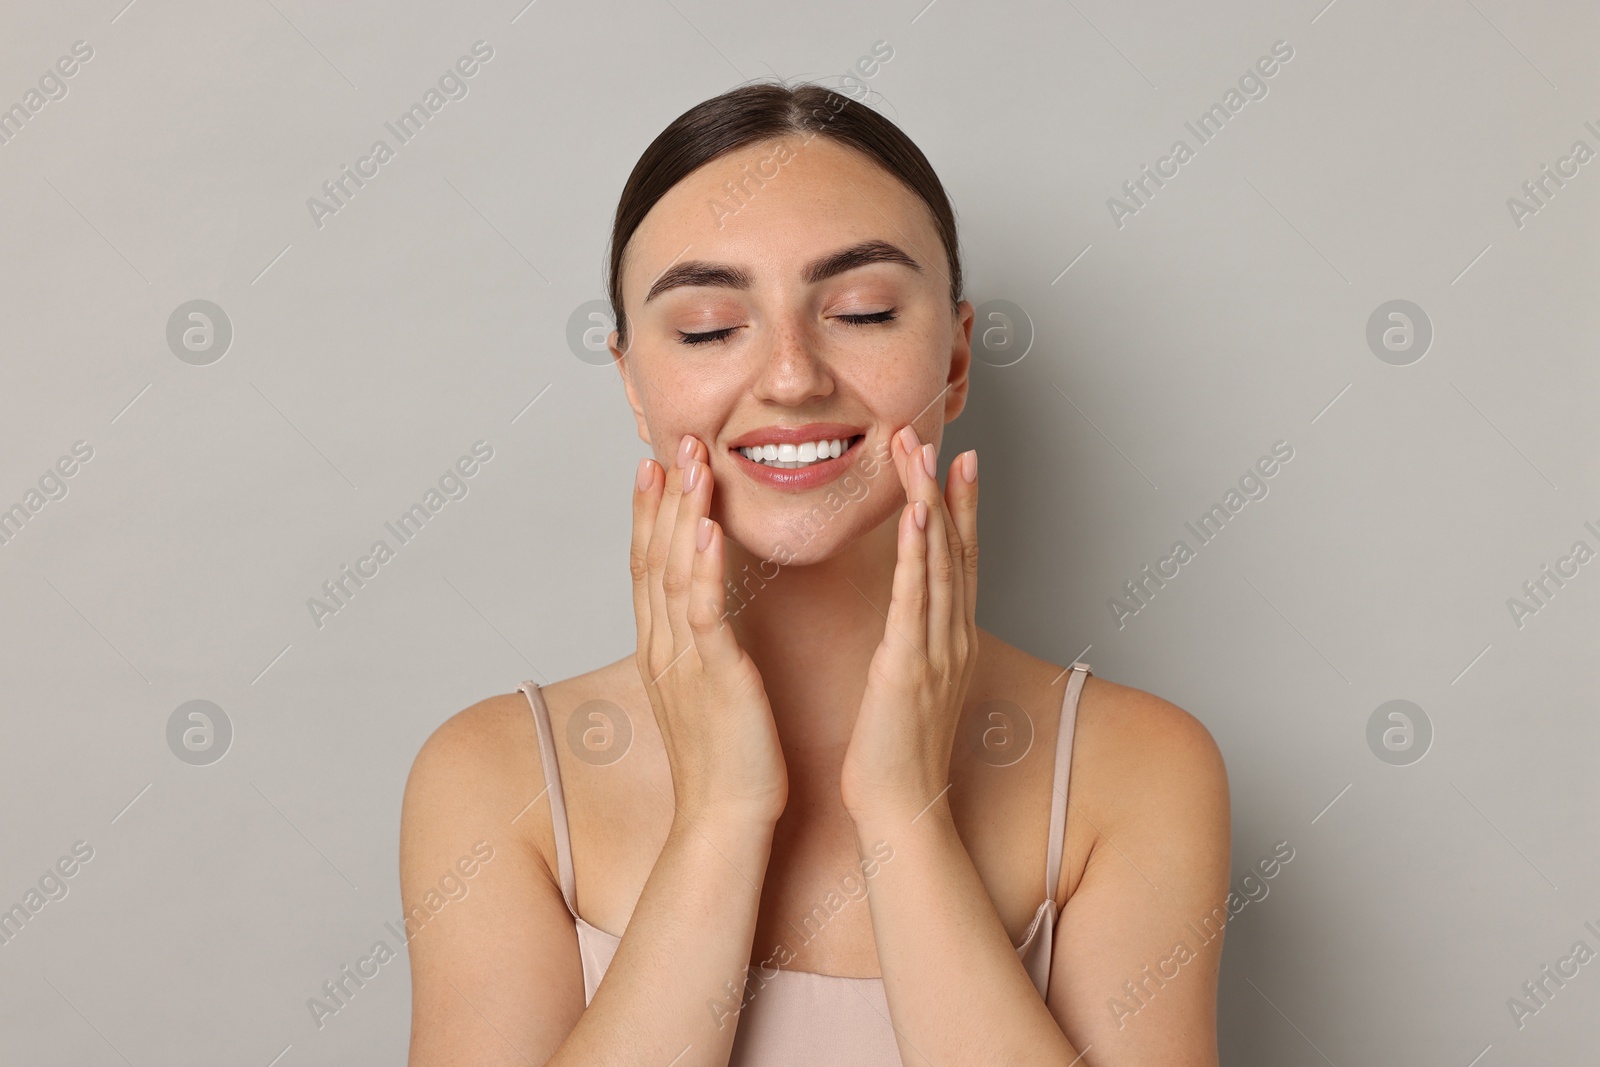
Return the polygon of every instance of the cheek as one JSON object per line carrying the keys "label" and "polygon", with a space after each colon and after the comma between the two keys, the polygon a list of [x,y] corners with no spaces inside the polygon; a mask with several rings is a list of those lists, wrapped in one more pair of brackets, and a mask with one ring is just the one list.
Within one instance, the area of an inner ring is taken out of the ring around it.
{"label": "cheek", "polygon": [[905,350],[893,360],[859,379],[858,392],[888,434],[909,423],[914,425],[922,441],[935,440],[944,423],[943,405],[936,402],[947,385],[947,359],[935,357],[925,346],[915,350]]}
{"label": "cheek", "polygon": [[667,359],[638,360],[633,369],[633,381],[656,459],[669,468],[675,465],[678,447],[685,434],[693,434],[711,449],[732,405],[736,387],[704,375],[694,376],[683,373],[671,373]]}

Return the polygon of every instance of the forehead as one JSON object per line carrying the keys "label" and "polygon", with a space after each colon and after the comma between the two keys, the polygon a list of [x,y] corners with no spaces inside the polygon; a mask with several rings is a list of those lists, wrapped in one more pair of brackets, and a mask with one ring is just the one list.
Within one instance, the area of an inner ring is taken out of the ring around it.
{"label": "forehead", "polygon": [[753,273],[797,274],[803,262],[865,239],[880,238],[903,248],[933,273],[941,272],[944,252],[929,209],[916,194],[869,156],[822,136],[803,142],[803,134],[788,134],[772,141],[749,145],[708,162],[682,179],[653,206],[627,245],[623,274],[629,302],[636,304],[655,276],[679,259],[703,259],[750,267]]}

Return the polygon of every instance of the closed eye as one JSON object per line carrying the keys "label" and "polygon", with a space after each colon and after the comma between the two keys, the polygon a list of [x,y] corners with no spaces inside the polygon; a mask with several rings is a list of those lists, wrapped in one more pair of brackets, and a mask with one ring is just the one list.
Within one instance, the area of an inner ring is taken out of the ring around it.
{"label": "closed eye", "polygon": [[732,327],[701,333],[686,333],[679,331],[679,342],[688,345],[696,345],[719,341],[732,334],[737,327]]}
{"label": "closed eye", "polygon": [[896,309],[891,308],[881,312],[859,315],[844,315],[838,316],[841,320],[856,325],[892,322],[896,317]]}
{"label": "closed eye", "polygon": [[[730,327],[713,331],[690,333],[679,331],[679,343],[691,346],[717,342],[725,339],[739,328]],[[880,312],[856,315],[845,315],[835,316],[840,320],[853,325],[865,325],[886,323],[895,320],[897,316],[896,309],[891,308]]]}

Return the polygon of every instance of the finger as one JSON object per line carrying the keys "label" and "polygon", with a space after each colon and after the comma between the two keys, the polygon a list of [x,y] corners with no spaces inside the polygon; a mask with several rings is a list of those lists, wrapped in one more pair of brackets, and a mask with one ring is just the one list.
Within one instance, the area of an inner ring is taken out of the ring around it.
{"label": "finger", "polygon": [[951,493],[961,481],[960,466],[964,453],[954,459],[945,472],[945,489],[941,491],[935,478],[934,490],[940,501],[940,514],[943,519],[950,571],[950,611],[944,631],[953,641],[958,632],[964,629],[971,610],[971,600],[967,586],[964,567],[965,539],[960,523],[951,506]]}
{"label": "finger", "polygon": [[658,675],[681,649],[682,645],[675,645],[670,622],[670,614],[662,584],[672,541],[672,535],[682,495],[682,468],[675,464],[667,469],[661,502],[656,514],[647,551],[648,589],[652,614],[652,629],[649,635],[651,660]]}
{"label": "finger", "polygon": [[909,500],[913,499],[911,495],[912,476],[909,465],[911,455],[920,447],[921,443],[913,427],[906,425],[891,438],[891,456],[902,488]]}
{"label": "finger", "polygon": [[687,462],[682,471],[683,487],[672,533],[667,562],[662,575],[662,588],[667,607],[667,621],[673,636],[674,657],[680,655],[694,646],[694,636],[687,619],[699,520],[708,515],[712,488],[710,468],[698,459],[695,450],[686,450]]}
{"label": "finger", "polygon": [[919,666],[926,662],[927,609],[928,595],[926,568],[927,552],[925,530],[918,526],[915,516],[919,506],[926,512],[926,503],[913,501],[902,508],[897,534],[897,560],[892,582],[891,602],[886,618],[885,641],[895,653],[903,653],[907,666]]}
{"label": "finger", "polygon": [[741,655],[732,627],[726,624],[726,588],[724,582],[725,545],[723,532],[719,524],[707,516],[695,522],[696,550],[692,567],[692,578],[686,617],[699,658],[708,671],[725,675],[739,662]]}
{"label": "finger", "polygon": [[959,571],[963,579],[959,584],[962,594],[962,612],[968,625],[975,627],[975,607],[977,595],[977,577],[979,553],[977,527],[977,503],[978,495],[976,450],[969,450],[952,462],[946,485],[947,509],[953,518],[960,545]]}
{"label": "finger", "polygon": [[929,474],[929,465],[937,472],[937,448],[929,442],[912,455],[910,465],[914,478],[914,498],[927,504],[925,541],[928,600],[926,646],[930,662],[937,670],[946,673],[950,662],[952,608],[957,571],[949,542],[955,530],[947,515],[936,474]]}
{"label": "finger", "polygon": [[637,632],[637,653],[642,655],[649,649],[652,615],[651,597],[649,592],[650,578],[647,553],[662,493],[663,480],[660,474],[660,465],[649,457],[641,461],[636,477],[633,498],[633,524],[630,548],[630,567]]}

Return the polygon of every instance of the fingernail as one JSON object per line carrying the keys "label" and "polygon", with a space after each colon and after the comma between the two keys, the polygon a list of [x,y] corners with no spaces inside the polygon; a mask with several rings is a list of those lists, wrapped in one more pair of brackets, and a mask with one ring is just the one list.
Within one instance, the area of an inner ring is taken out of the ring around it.
{"label": "fingernail", "polygon": [[708,548],[712,533],[712,521],[707,517],[702,516],[699,520],[697,534],[697,542],[698,550],[703,552]]}
{"label": "fingernail", "polygon": [[903,448],[908,455],[916,451],[919,445],[919,439],[914,429],[909,425],[901,430],[899,435]]}
{"label": "fingernail", "polygon": [[641,460],[639,466],[636,478],[636,483],[638,491],[643,491],[647,489],[651,482],[654,474],[651,470],[651,460],[647,458]]}
{"label": "fingernail", "polygon": [[914,503],[913,509],[914,519],[919,529],[925,529],[927,517],[927,505],[925,501],[919,500]]}
{"label": "fingernail", "polygon": [[975,450],[969,450],[965,455],[965,461],[962,467],[963,477],[968,484],[974,483],[977,476],[977,455]]}
{"label": "fingernail", "polygon": [[930,477],[936,478],[937,464],[937,447],[931,443],[922,446],[922,456],[925,469]]}
{"label": "fingernail", "polygon": [[690,460],[688,465],[685,470],[683,483],[685,491],[692,491],[697,484],[700,467],[698,460]]}
{"label": "fingernail", "polygon": [[693,436],[686,434],[681,440],[676,459],[676,466],[680,468],[685,467],[689,459],[693,455],[695,448],[695,440]]}

